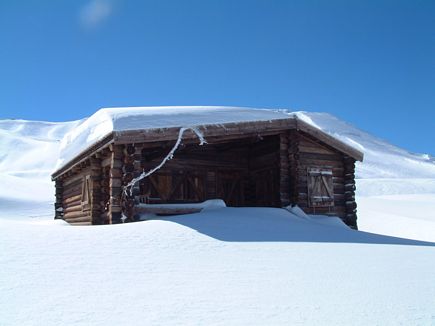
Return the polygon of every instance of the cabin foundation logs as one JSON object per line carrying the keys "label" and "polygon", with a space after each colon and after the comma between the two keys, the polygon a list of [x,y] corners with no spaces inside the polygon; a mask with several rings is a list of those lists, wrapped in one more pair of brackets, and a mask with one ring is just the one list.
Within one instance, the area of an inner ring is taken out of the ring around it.
{"label": "cabin foundation logs", "polygon": [[345,205],[346,215],[345,220],[346,224],[355,229],[357,229],[357,205],[355,199],[355,188],[356,190],[355,181],[355,160],[349,156],[345,155],[343,159],[344,169],[344,175]]}

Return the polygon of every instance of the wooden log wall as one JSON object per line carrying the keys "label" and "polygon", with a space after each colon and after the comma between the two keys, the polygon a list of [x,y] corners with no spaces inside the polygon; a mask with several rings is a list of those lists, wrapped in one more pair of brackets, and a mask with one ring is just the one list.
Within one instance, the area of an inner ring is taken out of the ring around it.
{"label": "wooden log wall", "polygon": [[[225,199],[231,206],[286,206],[290,204],[297,204],[308,214],[326,214],[338,216],[353,228],[357,228],[356,217],[355,186],[355,160],[302,131],[290,130],[279,134],[263,137],[256,136],[201,146],[195,143],[190,145],[182,145],[176,153],[173,160],[168,161],[162,169],[156,172],[154,181],[148,178],[135,185],[131,197],[122,195],[123,187],[145,170],[149,170],[158,165],[174,144],[169,142],[158,148],[146,143],[119,145],[111,145],[56,179],[56,187],[55,218],[62,218],[69,223],[83,225],[113,223],[121,223],[123,211],[132,222],[135,218],[128,210],[138,202],[145,182],[152,183],[159,188],[169,187],[160,194],[169,196],[167,202],[171,202],[171,196],[180,190],[182,194],[172,197],[177,202],[186,198],[197,201],[225,196],[225,190],[233,193]],[[332,170],[333,196],[334,204],[329,206],[311,207],[308,195],[308,169],[313,167]],[[184,190],[176,189],[184,182]]]}
{"label": "wooden log wall", "polygon": [[299,166],[299,133],[295,130],[290,130],[288,138],[289,138],[288,156],[289,172],[289,196],[290,204],[299,204],[299,193],[298,189],[299,179],[299,174],[298,170]]}
{"label": "wooden log wall", "polygon": [[100,220],[102,224],[109,224],[110,222],[109,218],[110,204],[110,180],[111,170],[112,154],[109,148],[105,148],[97,154],[101,162],[101,170],[100,193]]}
{"label": "wooden log wall", "polygon": [[281,160],[280,149],[281,143],[280,135],[265,137],[260,141],[253,144],[250,149],[249,172],[250,185],[254,193],[253,198],[248,202],[246,206],[281,207],[280,186],[280,168]]}
{"label": "wooden log wall", "polygon": [[344,188],[345,210],[346,214],[345,219],[346,224],[350,226],[355,229],[357,229],[357,206],[355,198],[355,188],[356,190],[355,181],[355,160],[350,157],[345,155],[343,158],[344,172]]}
{"label": "wooden log wall", "polygon": [[55,219],[63,219],[64,214],[63,210],[62,201],[63,188],[63,184],[62,180],[58,179],[55,182],[55,205],[54,203],[55,211]]}
{"label": "wooden log wall", "polygon": [[90,188],[91,209],[90,211],[92,224],[104,224],[104,220],[101,215],[102,214],[103,206],[101,203],[102,197],[102,190],[101,192],[102,184],[102,173],[101,158],[91,157],[90,160],[90,181],[91,179]]}
{"label": "wooden log wall", "polygon": [[[123,183],[123,187],[126,187],[132,179],[138,177],[142,173],[143,169],[141,165],[142,153],[143,144],[129,144],[124,147],[123,166],[123,177],[122,179]],[[127,218],[126,222],[131,222],[136,220],[134,208],[135,204],[139,203],[140,187],[140,182],[136,182],[131,188],[127,189],[127,193],[123,195],[123,199],[122,206],[124,214]]]}
{"label": "wooden log wall", "polygon": [[65,175],[61,181],[62,183],[62,197],[63,219],[70,224],[79,225],[88,225],[92,224],[91,209],[83,204],[83,194],[86,178],[91,172],[90,162],[86,161],[67,175]]}
{"label": "wooden log wall", "polygon": [[288,150],[289,148],[289,133],[285,132],[280,134],[280,143],[279,154],[280,160],[279,165],[280,171],[279,169],[280,189],[280,206],[283,207],[290,205],[290,170]]}
{"label": "wooden log wall", "polygon": [[108,215],[108,223],[113,224],[122,223],[122,188],[123,166],[123,145],[113,145],[113,144],[109,146],[110,152],[109,156],[110,160],[109,188],[110,203],[109,208]]}
{"label": "wooden log wall", "polygon": [[[225,142],[213,143],[200,146],[196,143],[180,146],[173,158],[151,176],[140,182],[140,190],[142,197],[149,196],[153,203],[164,202],[173,203],[182,201],[191,202],[215,198],[222,198],[231,206],[251,206],[256,204],[266,206],[280,206],[279,187],[279,165],[280,160],[279,151],[280,141],[278,135],[263,138],[255,136]],[[164,147],[152,148],[147,144],[128,144],[124,152],[125,180],[131,180],[134,173],[148,171],[158,165],[174,144],[168,143]],[[141,165],[138,169],[137,152],[132,156],[133,148],[142,147]],[[134,168],[126,168],[136,161]]]}
{"label": "wooden log wall", "polygon": [[[343,154],[319,141],[311,136],[302,132],[298,132],[298,136],[294,134],[297,132],[292,132],[290,139],[289,156],[292,158],[291,163],[291,172],[293,184],[293,193],[292,200],[298,204],[303,210],[309,214],[333,215],[338,216],[346,222],[347,207],[345,197],[345,167],[343,159]],[[334,205],[327,207],[310,207],[308,196],[307,172],[309,167],[316,167],[330,169],[332,173],[334,200]],[[293,137],[298,140],[292,142]]]}
{"label": "wooden log wall", "polygon": [[[249,146],[255,139],[246,139],[237,142],[213,144],[213,143],[200,146],[196,143],[181,145],[176,152],[172,160],[167,161],[165,165],[151,176],[141,181],[141,195],[148,195],[153,203],[199,202],[208,199],[221,198],[227,201],[228,205],[240,206],[244,204],[243,189],[248,168]],[[148,148],[145,143],[142,153],[141,168],[147,172],[157,166],[172,148],[173,143],[168,143],[159,148]],[[232,198],[226,198],[220,189],[230,182],[237,183]]]}

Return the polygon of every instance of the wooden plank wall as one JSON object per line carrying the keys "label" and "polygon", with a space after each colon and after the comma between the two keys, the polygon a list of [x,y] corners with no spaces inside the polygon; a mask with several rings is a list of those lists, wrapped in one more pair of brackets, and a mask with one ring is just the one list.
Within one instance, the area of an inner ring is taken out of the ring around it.
{"label": "wooden plank wall", "polygon": [[55,205],[54,203],[55,210],[55,219],[63,219],[64,215],[63,210],[63,203],[62,205],[63,197],[63,181],[59,179],[55,179]]}
{"label": "wooden plank wall", "polygon": [[[304,211],[310,214],[317,214],[334,215],[346,220],[345,185],[344,155],[310,136],[300,131],[297,136],[293,131],[290,141],[292,144],[290,147],[290,154],[292,166],[291,169],[292,180],[297,186],[293,190],[294,192],[292,198]],[[334,207],[310,207],[308,202],[307,167],[331,168],[333,175]]]}
{"label": "wooden plank wall", "polygon": [[56,180],[56,202],[55,206],[59,206],[63,209],[56,209],[56,217],[64,219],[67,222],[74,225],[80,225],[103,224],[104,222],[101,216],[102,206],[102,193],[103,183],[101,163],[101,159],[96,157],[91,157],[73,169]]}
{"label": "wooden plank wall", "polygon": [[124,165],[123,163],[124,149],[124,145],[110,145],[109,161],[110,163],[109,186],[109,210],[107,215],[109,224],[116,224],[122,222],[122,187],[123,183],[122,180],[124,172],[123,169]]}
{"label": "wooden plank wall", "polygon": [[[262,138],[256,135],[249,137],[225,142],[213,143],[200,146],[196,143],[180,147],[176,152],[173,159],[169,161],[152,176],[154,184],[159,183],[159,190],[162,195],[172,193],[170,187],[178,187],[177,176],[186,172],[191,177],[190,185],[194,177],[200,184],[197,192],[202,193],[201,200],[224,197],[222,193],[222,187],[227,187],[229,183],[236,183],[232,197],[223,199],[228,201],[227,205],[238,206],[280,206],[279,187],[279,136],[269,136]],[[148,171],[158,165],[174,144],[168,143],[163,147],[153,148],[146,144],[130,144],[126,147],[142,148],[142,153],[140,169]],[[142,196],[149,191],[150,178],[141,181]],[[131,180],[132,174],[137,174],[138,169],[137,164],[132,171],[124,171],[124,178]],[[124,153],[124,164],[128,165],[134,160],[130,154]],[[173,199],[167,202],[177,202]],[[133,148],[128,151],[133,153]]]}
{"label": "wooden plank wall", "polygon": [[280,202],[280,206],[283,207],[290,205],[290,162],[288,153],[289,151],[289,133],[285,132],[280,134],[279,160],[279,174]]}
{"label": "wooden plank wall", "polygon": [[66,177],[62,181],[63,186],[62,191],[62,197],[63,219],[67,222],[71,224],[80,225],[88,225],[92,224],[91,211],[90,209],[85,209],[82,204],[82,192],[86,175],[90,175],[91,171],[90,166],[86,166],[76,173]]}
{"label": "wooden plank wall", "polygon": [[[227,181],[231,174],[241,182],[246,183],[249,159],[249,152],[250,140],[240,142],[216,144],[208,144],[200,146],[196,143],[180,147],[176,152],[173,159],[168,161],[161,169],[154,173],[152,177],[155,183],[161,182],[159,187],[162,194],[168,194],[172,192],[171,188],[182,186],[177,183],[178,175],[186,174],[193,180],[199,177],[204,184],[203,189],[199,188],[199,192],[202,193],[198,201],[215,198],[221,196],[218,189],[221,184]],[[141,167],[147,172],[159,164],[169,151],[173,144],[168,144],[163,148],[148,148],[144,147],[142,154]],[[247,188],[242,185],[243,189],[237,186],[233,205],[244,205],[243,198],[240,198],[240,192]],[[151,182],[149,177],[141,181],[141,189],[149,189],[147,183]],[[167,202],[178,202],[174,199]]]}
{"label": "wooden plank wall", "polygon": [[102,197],[102,173],[101,158],[91,157],[89,161],[90,161],[90,176],[91,182],[90,189],[91,207],[90,211],[92,224],[104,224],[104,220],[101,215],[103,204],[101,203]]}
{"label": "wooden plank wall", "polygon": [[[223,188],[222,183],[237,179],[241,184],[237,188],[237,200],[231,205],[238,206],[284,206],[296,202],[305,212],[312,214],[337,215],[353,228],[357,228],[356,218],[355,185],[355,160],[302,131],[290,130],[274,136],[253,137],[200,146],[193,144],[180,147],[172,160],[156,173],[168,176],[186,171],[196,176],[203,176],[203,184],[198,191],[204,193],[202,200],[218,197]],[[170,141],[163,147],[155,148],[148,144],[111,145],[56,180],[55,218],[62,218],[71,224],[80,225],[121,223],[122,210],[129,199],[122,199],[122,187],[144,170],[148,170],[158,165],[173,145]],[[307,171],[309,167],[330,168],[333,174],[334,207],[310,207],[308,199]],[[85,178],[90,179],[89,188],[89,204],[82,203]],[[141,190],[138,184],[130,201],[140,194]],[[171,182],[168,187],[174,186]]]}
{"label": "wooden plank wall", "polygon": [[254,197],[246,204],[252,206],[281,207],[280,185],[280,167],[281,159],[280,152],[281,140],[279,135],[275,136],[266,137],[261,141],[253,144],[250,150],[249,171],[250,186],[254,192]]}

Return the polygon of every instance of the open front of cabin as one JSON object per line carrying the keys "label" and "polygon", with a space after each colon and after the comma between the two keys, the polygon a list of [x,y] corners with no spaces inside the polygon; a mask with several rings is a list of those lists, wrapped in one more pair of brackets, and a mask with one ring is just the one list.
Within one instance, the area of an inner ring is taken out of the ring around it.
{"label": "open front of cabin", "polygon": [[[176,143],[179,127],[148,132],[136,131],[114,133],[89,151],[85,152],[53,175],[56,185],[56,218],[61,218],[70,223],[83,225],[119,223],[138,220],[139,207],[150,207],[157,204],[176,204],[197,203],[216,198],[224,200],[227,206],[249,206],[284,207],[290,204],[298,204],[306,213],[338,216],[346,223],[356,229],[356,212],[354,171],[355,155],[344,144],[335,142],[331,137],[317,131],[302,122],[288,119],[249,123],[237,123],[225,126],[203,127],[200,132],[208,143],[200,145],[194,132],[186,132],[172,159],[163,161]],[[159,166],[162,161],[166,162],[156,171],[134,183],[132,187],[126,187],[136,177]]]}
{"label": "open front of cabin", "polygon": [[[178,149],[174,158],[153,174],[139,182],[140,196],[141,202],[150,204],[171,203],[193,203],[218,198],[223,199],[228,206],[263,206],[280,207],[279,186],[279,136],[268,136],[264,138],[252,137],[225,142],[200,146],[196,143],[183,146]],[[168,149],[158,147],[141,150],[141,168],[147,171],[158,165],[167,154]]]}

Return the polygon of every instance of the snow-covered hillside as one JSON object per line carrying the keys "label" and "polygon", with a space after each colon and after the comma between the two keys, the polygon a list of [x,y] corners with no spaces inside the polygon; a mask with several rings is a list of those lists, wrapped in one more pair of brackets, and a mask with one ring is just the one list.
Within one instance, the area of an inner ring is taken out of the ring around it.
{"label": "snow-covered hillside", "polygon": [[[298,112],[299,117],[365,151],[365,162],[357,165],[359,228],[383,235],[350,230],[335,218],[301,218],[281,209],[263,208],[224,208],[210,209],[197,214],[155,219],[146,222],[121,225],[72,227],[62,221],[53,220],[53,188],[49,174],[55,167],[61,137],[80,122],[54,123],[13,120],[0,121],[0,282],[0,325],[169,325],[173,324],[238,325],[242,324],[265,325],[431,325],[435,323],[435,169],[430,157],[411,153],[389,144],[327,114]],[[389,237],[385,234],[430,241],[426,242]]]}
{"label": "snow-covered hillside", "polygon": [[18,216],[29,217],[52,215],[53,190],[50,175],[54,168],[59,154],[59,144],[65,133],[78,125],[80,121],[57,123],[37,121],[15,120],[0,120],[0,178],[2,182],[0,186],[0,216],[16,218]]}

